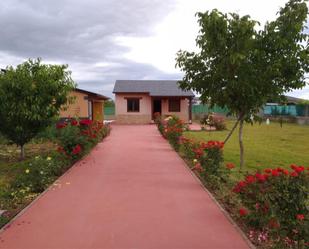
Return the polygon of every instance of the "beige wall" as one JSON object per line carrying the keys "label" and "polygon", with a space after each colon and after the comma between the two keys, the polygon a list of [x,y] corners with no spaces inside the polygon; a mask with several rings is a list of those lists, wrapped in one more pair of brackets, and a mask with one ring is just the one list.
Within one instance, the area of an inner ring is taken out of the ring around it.
{"label": "beige wall", "polygon": [[88,96],[87,95],[76,91],[74,91],[69,94],[69,97],[75,97],[75,100],[74,98],[73,103],[69,104],[66,106],[67,108],[66,110],[62,109],[60,112],[60,117],[79,117],[83,118],[88,117],[88,100],[84,98]]}
{"label": "beige wall", "polygon": [[180,106],[180,112],[169,112],[168,109],[169,106],[168,99],[162,99],[162,115],[165,116],[174,115],[178,116],[181,120],[185,122],[189,122],[189,100],[187,99],[181,99]]}
{"label": "beige wall", "polygon": [[[115,99],[115,105],[116,119],[118,123],[130,123],[134,124],[139,123],[150,123],[152,120],[152,98],[147,94],[116,94]],[[162,105],[162,115],[164,116],[175,115],[185,122],[189,122],[189,99],[181,99],[180,112],[168,112],[168,98],[164,98],[161,103]],[[133,97],[140,98],[140,112],[127,112],[127,98],[135,98]]]}
{"label": "beige wall", "polygon": [[[133,123],[131,124],[144,123],[142,124],[150,123],[152,118],[151,116],[152,110],[152,106],[151,97],[147,94],[116,94],[115,99],[115,107],[116,121],[119,123],[129,123],[127,124]],[[127,112],[127,99],[125,98],[141,98],[140,101],[140,111],[138,112]]]}

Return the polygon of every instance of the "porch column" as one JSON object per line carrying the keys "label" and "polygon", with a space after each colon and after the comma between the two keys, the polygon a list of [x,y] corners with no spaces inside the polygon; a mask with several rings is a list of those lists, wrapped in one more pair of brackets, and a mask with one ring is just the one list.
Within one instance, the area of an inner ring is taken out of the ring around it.
{"label": "porch column", "polygon": [[191,125],[192,121],[192,97],[190,97],[189,100],[189,122]]}

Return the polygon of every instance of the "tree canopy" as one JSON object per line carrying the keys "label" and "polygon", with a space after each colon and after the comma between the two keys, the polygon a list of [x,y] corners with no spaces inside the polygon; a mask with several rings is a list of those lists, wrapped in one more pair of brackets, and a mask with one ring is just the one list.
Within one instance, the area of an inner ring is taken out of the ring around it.
{"label": "tree canopy", "polygon": [[15,69],[11,66],[7,67],[5,71],[0,74],[0,132],[10,140],[21,147],[21,156],[23,159],[23,146],[41,131],[51,124],[55,118],[59,113],[61,106],[67,103],[68,99],[68,93],[75,85],[70,76],[70,72],[67,69],[68,65],[53,65],[41,64],[41,59],[29,60],[19,65]]}
{"label": "tree canopy", "polygon": [[241,125],[240,130],[240,142],[242,146],[242,125],[245,120],[249,121],[251,116],[256,114],[268,99],[278,100],[283,98],[283,94],[294,89],[300,89],[306,85],[305,75],[308,71],[309,62],[308,35],[304,33],[308,10],[306,0],[290,0],[278,13],[277,19],[271,22],[267,22],[263,28],[259,29],[260,24],[247,15],[242,17],[234,13],[224,14],[215,9],[204,13],[197,13],[200,30],[196,40],[196,44],[199,50],[198,52],[179,51],[176,59],[176,66],[186,73],[180,84],[181,89],[191,89],[201,94],[201,101],[228,108],[232,114],[236,116]]}

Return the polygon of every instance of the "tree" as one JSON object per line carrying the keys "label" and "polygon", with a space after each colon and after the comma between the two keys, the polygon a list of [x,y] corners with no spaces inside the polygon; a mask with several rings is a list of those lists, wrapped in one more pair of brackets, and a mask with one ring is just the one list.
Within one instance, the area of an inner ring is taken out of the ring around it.
{"label": "tree", "polygon": [[11,66],[6,68],[5,72],[0,74],[0,132],[6,137],[21,148],[20,158],[24,159],[24,145],[28,142],[41,131],[51,124],[55,118],[59,113],[60,107],[68,102],[68,93],[75,85],[70,76],[70,72],[67,69],[67,65],[51,65],[41,64],[41,59],[36,60],[29,60],[19,65],[15,69]]}
{"label": "tree", "polygon": [[237,116],[237,121],[225,141],[226,143],[239,123],[240,169],[244,166],[243,122],[252,122],[252,117],[257,117],[258,110],[270,99],[278,100],[282,99],[284,93],[293,89],[300,89],[306,85],[305,74],[308,70],[308,35],[304,34],[304,30],[308,11],[306,0],[290,0],[279,12],[276,20],[265,24],[264,29],[258,30],[259,23],[253,20],[247,15],[242,17],[234,13],[224,14],[215,9],[204,13],[197,13],[200,31],[195,42],[200,51],[196,52],[178,51],[175,64],[186,74],[179,83],[181,88],[187,90],[192,89],[201,94],[201,98],[203,102],[209,101],[212,105],[216,104],[221,107],[227,107],[233,115]]}
{"label": "tree", "polygon": [[104,107],[115,107],[115,103],[114,100],[111,99],[109,100],[104,101]]}

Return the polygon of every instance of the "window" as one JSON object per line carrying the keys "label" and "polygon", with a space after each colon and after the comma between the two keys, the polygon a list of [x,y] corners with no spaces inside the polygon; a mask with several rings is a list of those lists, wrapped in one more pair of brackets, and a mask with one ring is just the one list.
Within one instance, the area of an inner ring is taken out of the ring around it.
{"label": "window", "polygon": [[139,112],[139,98],[130,98],[128,99],[127,100],[127,112]]}
{"label": "window", "polygon": [[169,112],[180,112],[180,99],[169,99]]}

